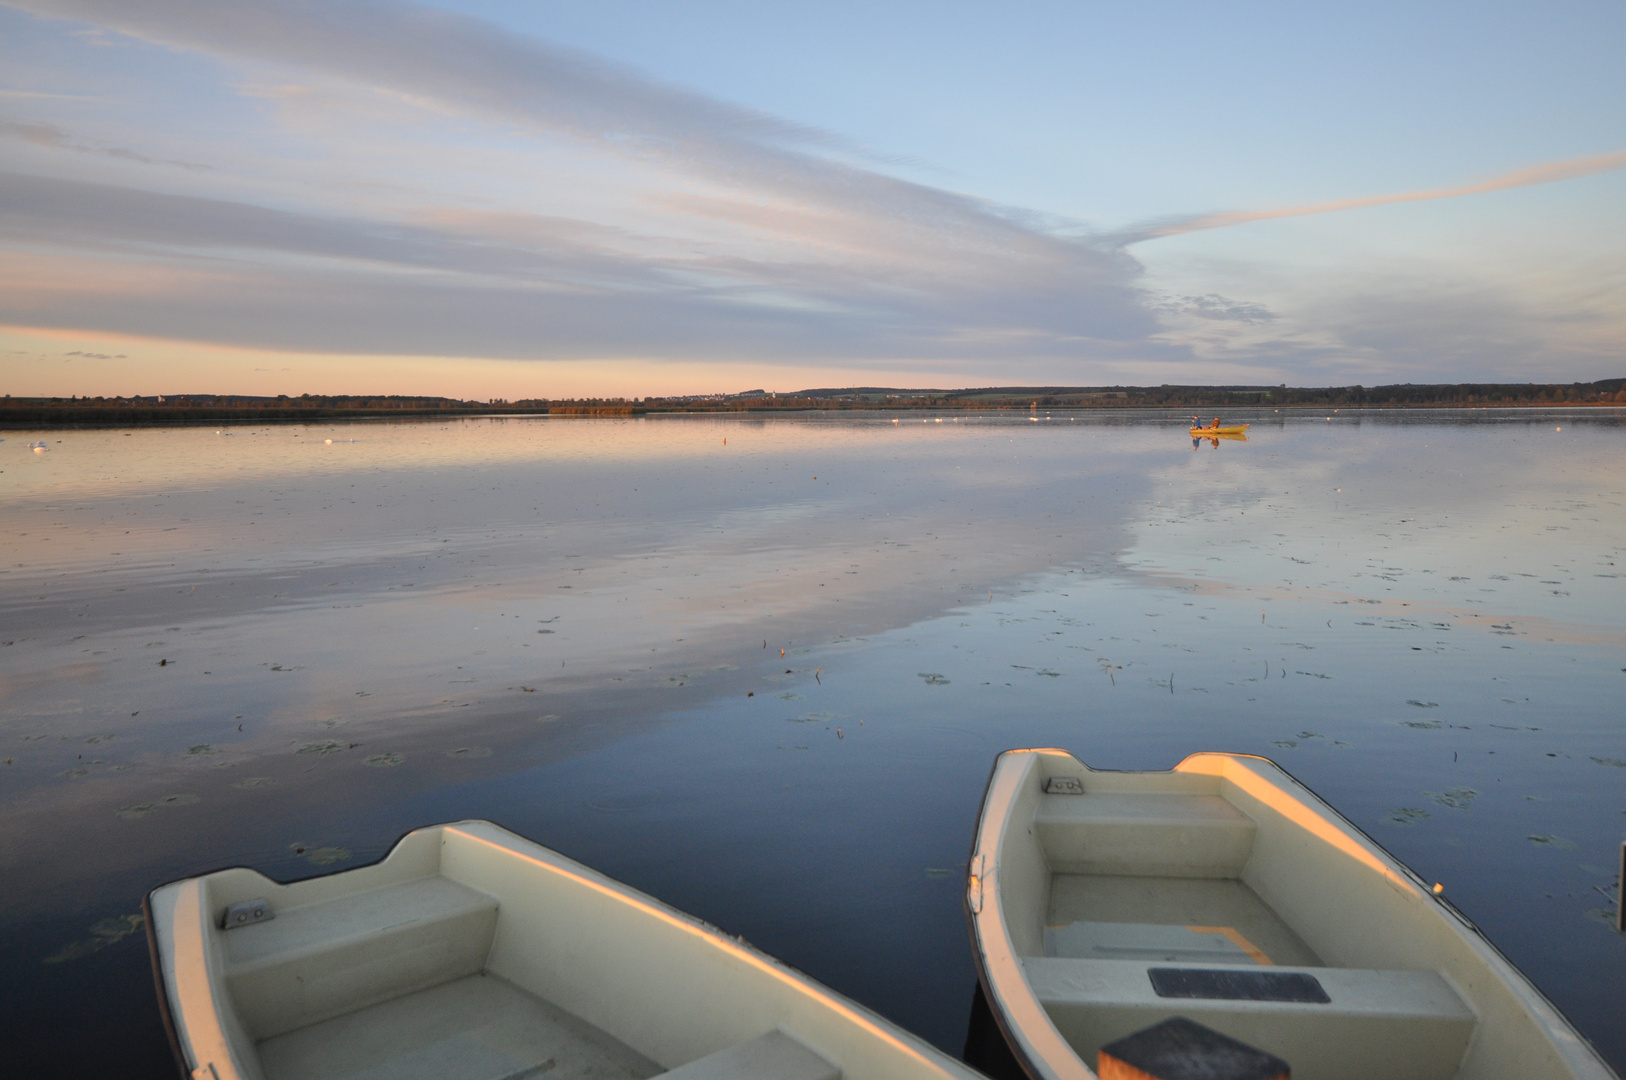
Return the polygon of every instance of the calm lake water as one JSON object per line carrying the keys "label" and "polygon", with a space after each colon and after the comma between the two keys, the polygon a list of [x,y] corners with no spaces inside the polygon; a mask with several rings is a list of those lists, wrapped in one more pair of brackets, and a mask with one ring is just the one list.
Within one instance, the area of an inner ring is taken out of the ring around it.
{"label": "calm lake water", "polygon": [[143,893],[164,881],[240,863],[285,881],[371,862],[414,826],[486,817],[720,925],[958,1053],[975,982],[959,896],[974,817],[995,754],[1011,746],[1064,746],[1097,768],[1164,769],[1199,749],[1257,753],[1276,760],[1445,893],[1626,1073],[1626,940],[1612,931],[1618,852],[1626,833],[1626,416],[1616,410],[1279,414],[1255,414],[1248,441],[1194,444],[1169,414],[685,417],[3,433],[0,462],[0,1051],[8,1075],[172,1077],[137,910]]}

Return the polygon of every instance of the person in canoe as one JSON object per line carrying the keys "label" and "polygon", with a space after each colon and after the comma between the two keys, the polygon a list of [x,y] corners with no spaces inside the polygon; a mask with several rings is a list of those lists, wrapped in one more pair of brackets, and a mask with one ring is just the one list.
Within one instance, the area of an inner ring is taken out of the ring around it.
{"label": "person in canoe", "polygon": [[1221,425],[1220,418],[1216,416],[1213,419],[1212,423],[1210,427],[1215,430],[1219,429]]}

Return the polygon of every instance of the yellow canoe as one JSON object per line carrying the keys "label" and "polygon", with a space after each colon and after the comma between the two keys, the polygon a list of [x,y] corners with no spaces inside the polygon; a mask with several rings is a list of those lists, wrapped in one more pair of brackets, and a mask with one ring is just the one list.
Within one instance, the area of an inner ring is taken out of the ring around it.
{"label": "yellow canoe", "polygon": [[1195,437],[1218,435],[1239,435],[1245,433],[1251,425],[1243,424],[1242,425],[1213,428],[1209,427],[1198,428],[1194,427],[1190,429],[1190,434]]}

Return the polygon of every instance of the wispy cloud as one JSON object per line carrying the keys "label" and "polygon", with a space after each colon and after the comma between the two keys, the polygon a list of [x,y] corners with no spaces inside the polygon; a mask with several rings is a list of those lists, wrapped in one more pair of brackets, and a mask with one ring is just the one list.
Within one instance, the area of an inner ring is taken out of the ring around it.
{"label": "wispy cloud", "polygon": [[808,147],[857,150],[833,134],[657,81],[587,53],[520,36],[469,16],[409,4],[354,0],[330,3],[285,0],[239,5],[197,0],[7,0],[8,4],[47,18],[79,20],[168,47],[319,72],[527,125],[538,125],[646,153],[671,154],[683,145]]}
{"label": "wispy cloud", "polygon": [[76,139],[57,126],[42,122],[18,121],[0,117],[0,139],[12,139],[43,147],[104,156],[142,164],[159,164],[172,165],[194,171],[207,171],[210,167],[204,164],[174,160],[155,159],[123,147],[100,146]]}
{"label": "wispy cloud", "polygon": [[[1105,279],[1120,280],[1126,267],[984,200],[890,176],[861,163],[878,156],[832,133],[654,80],[630,68],[455,13],[380,0],[268,0],[250,5],[225,5],[206,0],[7,0],[42,16],[83,20],[165,46],[314,73],[488,121],[573,138],[601,152],[623,156],[716,183],[730,202],[768,197],[797,206],[812,204],[847,221],[888,222],[918,238],[934,232],[962,249],[980,247],[993,253],[1022,245],[1068,249],[1070,260],[1097,267]],[[740,212],[755,213],[753,205],[739,201]]]}
{"label": "wispy cloud", "polygon": [[0,99],[36,100],[43,101],[92,101],[97,100],[96,95],[71,94],[13,89],[0,89]]}
{"label": "wispy cloud", "polygon": [[11,138],[41,146],[64,148],[69,147],[71,143],[65,132],[53,125],[44,123],[17,121],[10,120],[0,117],[0,138]]}
{"label": "wispy cloud", "polygon": [[1277,315],[1261,304],[1233,299],[1211,293],[1200,296],[1183,296],[1171,297],[1158,304],[1159,309],[1172,314],[1187,315],[1206,320],[1245,323],[1263,323],[1277,319]]}
{"label": "wispy cloud", "polygon": [[1165,217],[1097,237],[1098,242],[1120,249],[1149,240],[1200,231],[1224,228],[1260,221],[1330,213],[1387,205],[1454,198],[1551,183],[1626,169],[1626,149],[1609,153],[1578,157],[1517,170],[1479,182],[1456,186],[1344,199],[1297,207]]}
{"label": "wispy cloud", "polygon": [[[893,357],[975,355],[997,334],[1044,355],[1065,356],[1078,340],[1138,342],[1157,327],[1134,293],[1067,294],[1065,267],[1016,267],[1007,282],[985,283],[938,268],[844,269],[813,261],[755,260],[733,254],[653,252],[634,235],[581,222],[530,215],[447,212],[414,224],[303,214],[231,201],[149,192],[118,186],[0,173],[0,237],[15,256],[0,299],[0,320],[242,343],[271,348],[452,355],[461,350],[489,356],[697,356]],[[130,258],[144,259],[141,272],[131,277]]]}
{"label": "wispy cloud", "polygon": [[[28,212],[86,243],[93,224],[111,238],[147,230],[143,243],[207,243],[197,229],[249,230],[257,244],[280,250],[291,243],[310,253],[449,266],[462,272],[513,273],[533,287],[578,282],[584,274],[601,288],[619,288],[627,319],[646,322],[654,290],[670,305],[696,304],[709,309],[708,326],[731,304],[744,332],[752,335],[772,308],[803,331],[821,319],[839,352],[862,348],[836,318],[886,329],[870,349],[954,347],[968,334],[1021,333],[1046,341],[1046,351],[1076,350],[1077,339],[1131,340],[1155,330],[1155,318],[1132,287],[1138,264],[1031,223],[984,200],[894,177],[869,166],[864,151],[827,132],[659,82],[626,68],[453,13],[371,0],[327,3],[270,0],[250,6],[179,0],[133,3],[104,0],[20,1],[20,6],[46,17],[82,20],[167,46],[339,80],[505,127],[570,139],[592,153],[622,159],[656,178],[642,197],[645,207],[663,206],[665,231],[687,232],[693,243],[624,236],[618,245],[559,237],[528,245],[523,229],[498,241],[466,232],[483,228],[474,215],[429,207],[416,223],[339,220],[307,221],[204,202],[184,211],[156,197],[140,209],[138,193],[80,187],[58,196],[88,203],[82,225],[45,208]],[[43,207],[58,195],[32,190],[29,205]]]}
{"label": "wispy cloud", "polygon": [[[0,136],[31,146],[0,177],[0,324],[307,354],[666,362],[709,361],[966,373],[975,382],[1167,381],[1285,371],[1369,370],[1403,345],[1363,339],[1340,307],[1308,325],[1305,305],[1225,282],[1197,281],[1155,292],[1128,246],[1151,238],[1253,221],[1498,190],[1626,167],[1626,152],[1556,163],[1461,187],[1274,210],[1167,218],[1101,236],[1072,223],[897,175],[891,159],[830,132],[663,82],[627,67],[452,12],[378,0],[0,0],[57,27],[91,24],[132,66],[162,62],[221,89],[198,104],[165,98],[166,116],[121,92],[141,83],[121,75],[97,110],[14,97]],[[204,156],[219,167],[209,173],[150,168],[164,156]],[[1472,320],[1479,309],[1465,302],[1439,308]]]}

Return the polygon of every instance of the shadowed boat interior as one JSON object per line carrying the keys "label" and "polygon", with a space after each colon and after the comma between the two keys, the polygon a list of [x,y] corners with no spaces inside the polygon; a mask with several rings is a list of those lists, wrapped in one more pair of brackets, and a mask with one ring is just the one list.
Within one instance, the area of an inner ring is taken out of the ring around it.
{"label": "shadowed boat interior", "polygon": [[499,977],[480,972],[263,1040],[257,1047],[267,1080],[314,1080],[318,1077],[342,1077],[363,1080],[423,1076],[462,1077],[471,1080],[520,1080],[549,1073],[592,1080],[643,1080],[664,1071],[656,1064],[601,1031]]}
{"label": "shadowed boat interior", "polygon": [[222,871],[160,888],[148,900],[164,992],[187,1069],[202,1080],[525,1080],[542,1076],[587,1080],[830,1080],[896,1077],[900,1080],[972,1080],[973,1074],[931,1048],[794,971],[706,925],[489,823],[471,822],[414,831],[374,866],[282,886],[247,868]]}
{"label": "shadowed boat interior", "polygon": [[1230,755],[1196,755],[1169,773],[1098,773],[1062,751],[1012,751],[995,765],[974,851],[967,899],[986,993],[1040,1080],[1087,1078],[1102,1046],[1180,1016],[1287,1060],[1296,1080],[1359,1080],[1377,1076],[1417,1080],[1470,1080],[1613,1075],[1543,998],[1475,932],[1389,857],[1269,762]]}

